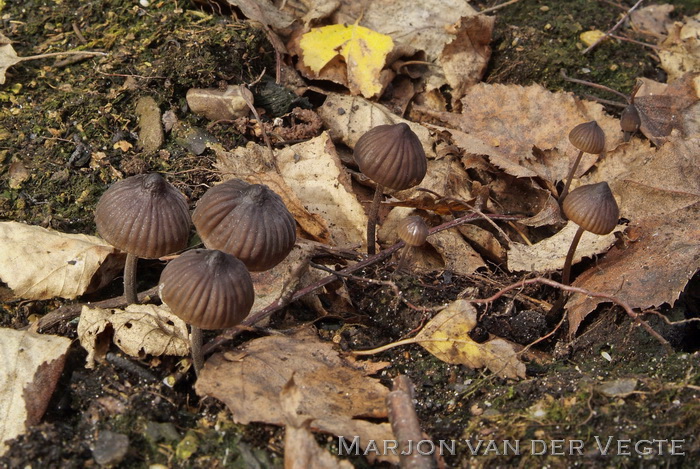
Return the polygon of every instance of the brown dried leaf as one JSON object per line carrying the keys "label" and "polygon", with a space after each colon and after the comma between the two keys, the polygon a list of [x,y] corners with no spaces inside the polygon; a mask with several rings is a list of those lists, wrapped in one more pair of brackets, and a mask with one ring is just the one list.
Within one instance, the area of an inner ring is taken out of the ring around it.
{"label": "brown dried leaf", "polygon": [[5,83],[6,79],[6,71],[12,66],[24,60],[18,56],[13,48],[9,39],[0,32],[0,85]]}
{"label": "brown dried leaf", "polygon": [[[615,247],[593,268],[577,278],[573,285],[589,290],[612,295],[635,308],[645,308],[673,302],[700,265],[700,195],[700,138],[684,139],[671,135],[669,142],[655,150],[641,142],[632,142],[607,155],[596,170],[580,183],[593,183],[607,180],[619,203],[621,216],[631,220],[628,231],[629,243],[627,247]],[[574,334],[582,321],[603,300],[576,294],[567,303],[569,313],[570,333]]]}
{"label": "brown dried leaf", "polygon": [[673,82],[689,72],[695,72],[700,69],[700,13],[692,17],[688,17],[684,18],[683,22],[675,22],[669,29],[667,38],[661,43],[661,47],[658,53],[662,68],[668,73],[668,82]]}
{"label": "brown dried leaf", "polygon": [[87,351],[86,368],[92,368],[96,360],[102,360],[112,340],[123,352],[134,357],[142,358],[146,355],[158,356],[165,355],[186,356],[189,352],[189,338],[186,323],[170,312],[166,305],[159,306],[134,304],[127,306],[124,310],[95,308],[83,305],[77,330],[80,343]]}
{"label": "brown dried leaf", "polygon": [[0,330],[0,355],[2,362],[0,369],[0,457],[7,449],[5,442],[22,434],[31,426],[38,424],[48,405],[56,384],[63,370],[66,354],[71,343],[70,339],[57,336],[38,334],[27,331],[19,331],[4,328]]}
{"label": "brown dried leaf", "polygon": [[[435,112],[422,108],[418,110],[445,123],[453,137],[454,143],[468,154],[486,155],[492,164],[517,177],[539,177],[551,183],[564,179],[578,152],[568,140],[569,131],[578,124],[595,119],[606,134],[606,147],[608,151],[618,146],[622,139],[618,120],[604,114],[601,104],[579,100],[569,93],[553,93],[538,85],[533,85],[526,87],[510,85],[490,85],[481,83],[470,88],[462,99],[462,113]],[[578,174],[584,174],[595,162],[598,156],[586,154],[580,163]]]}
{"label": "brown dried leaf", "polygon": [[[302,393],[295,411],[309,417],[311,429],[345,437],[351,440],[356,435],[360,436],[360,445],[364,448],[369,440],[392,440],[393,436],[389,423],[372,423],[364,418],[383,419],[387,416],[385,401],[388,390],[376,379],[366,376],[387,364],[362,364],[340,356],[332,343],[320,341],[313,332],[305,329],[292,336],[271,336],[253,340],[232,351],[216,354],[207,361],[195,386],[198,395],[214,397],[223,401],[231,411],[236,422],[245,424],[254,421],[282,425],[286,422],[285,411],[280,400],[282,390],[292,377]],[[397,458],[391,455],[379,455],[382,459],[397,463]]]}
{"label": "brown dried leaf", "polygon": [[697,137],[700,133],[699,111],[700,87],[700,73],[688,73],[677,80],[667,85],[644,78],[640,79],[642,84],[634,99],[641,121],[640,129],[656,146],[660,146],[668,140],[673,130],[677,129],[686,137]]}
{"label": "brown dried leaf", "polygon": [[212,121],[229,120],[247,116],[249,112],[249,108],[245,98],[243,97],[240,86],[229,85],[225,90],[217,89],[203,89],[193,88],[188,90],[186,94],[186,98],[189,108],[196,114],[201,115]]}
{"label": "brown dried leaf", "polygon": [[430,321],[412,341],[419,344],[442,361],[452,364],[461,364],[473,369],[485,367],[497,375],[509,378],[525,378],[526,374],[525,363],[521,362],[517,354],[519,346],[500,338],[494,338],[482,343],[476,343],[469,337],[469,333],[476,325],[477,321],[475,308],[466,300],[457,300],[449,305]]}

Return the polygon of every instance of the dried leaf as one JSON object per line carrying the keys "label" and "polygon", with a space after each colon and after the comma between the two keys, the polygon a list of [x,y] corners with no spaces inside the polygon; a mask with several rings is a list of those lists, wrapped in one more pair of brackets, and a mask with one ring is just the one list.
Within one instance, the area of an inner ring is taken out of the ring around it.
{"label": "dried leaf", "polygon": [[166,305],[134,305],[127,306],[125,310],[94,308],[83,306],[77,331],[81,345],[88,351],[86,367],[93,368],[95,360],[102,360],[112,340],[123,352],[134,357],[142,358],[146,355],[158,356],[165,355],[186,356],[189,352],[189,339],[186,323],[170,312]]}
{"label": "dried leaf", "polygon": [[15,222],[0,222],[0,239],[5,240],[0,246],[0,280],[8,285],[18,297],[29,299],[47,299],[55,297],[73,299],[87,292],[96,290],[108,283],[123,267],[123,256],[116,255],[117,251],[103,240],[97,237],[78,234],[68,234]]}
{"label": "dried leaf", "polygon": [[525,378],[526,374],[525,364],[521,362],[517,354],[517,345],[500,338],[494,338],[482,343],[476,343],[467,335],[476,325],[476,310],[467,300],[457,300],[449,305],[430,321],[413,340],[441,360],[451,364],[461,364],[473,369],[485,367],[499,376],[510,378]]}
{"label": "dried leaf", "polygon": [[353,94],[361,94],[367,98],[371,98],[380,94],[383,88],[380,78],[380,73],[385,64],[387,56],[394,46],[393,40],[387,36],[358,25],[337,24],[312,29],[301,37],[299,44],[302,53],[300,58],[301,63],[312,72],[311,78],[325,78],[323,69],[333,62],[337,63],[341,56],[344,63],[346,78],[345,84]]}
{"label": "dried leaf", "polygon": [[669,28],[673,23],[670,16],[674,9],[674,5],[664,4],[654,4],[639,8],[631,12],[630,17],[630,25],[636,31],[648,34],[653,34],[658,37],[662,37],[666,35]]}
{"label": "dried leaf", "polygon": [[42,335],[27,331],[19,331],[4,328],[0,330],[0,355],[2,362],[0,369],[0,457],[7,449],[5,442],[22,434],[31,426],[38,424],[46,409],[57,382],[63,370],[66,354],[71,343],[67,338],[49,335]]}
{"label": "dried leaf", "polygon": [[[601,104],[579,100],[569,93],[553,93],[538,85],[533,85],[526,87],[510,85],[490,85],[481,83],[470,88],[462,100],[462,113],[435,112],[418,106],[419,111],[444,122],[453,138],[454,144],[463,149],[467,154],[486,155],[492,164],[517,177],[538,177],[551,183],[564,179],[578,152],[568,140],[569,131],[578,124],[595,119],[607,135],[606,149],[611,150],[623,142],[618,120],[604,114]],[[597,156],[585,154],[577,174],[583,174],[595,163]]]}
{"label": "dried leaf", "polygon": [[669,83],[678,79],[688,72],[695,72],[700,69],[700,13],[692,17],[687,17],[681,22],[673,23],[668,32],[668,36],[661,44],[658,54],[661,63],[661,67],[667,72]]}
{"label": "dried leaf", "polygon": [[284,447],[284,469],[350,469],[354,467],[347,461],[341,461],[334,457],[326,450],[320,447],[308,427],[310,422],[305,415],[298,415],[299,407],[303,400],[303,393],[292,377],[283,388],[280,398],[282,408],[287,422],[285,430]]}
{"label": "dried leaf", "polygon": [[186,98],[189,108],[196,114],[201,115],[212,121],[227,120],[233,120],[240,117],[244,117],[248,115],[249,111],[248,105],[245,98],[241,95],[241,87],[230,85],[225,90],[217,89],[204,89],[192,88],[187,91]]}
{"label": "dried leaf", "polygon": [[355,196],[349,180],[336,153],[335,148],[328,133],[325,132],[317,138],[282,149],[277,155],[277,162],[281,175],[310,213],[320,216],[328,225],[334,243],[340,246],[350,246],[364,243],[367,220],[365,212]]}
{"label": "dried leaf", "polygon": [[[304,330],[293,336],[270,336],[250,341],[233,351],[215,354],[207,361],[195,386],[198,395],[214,397],[223,401],[231,411],[236,422],[245,424],[254,421],[282,425],[286,423],[285,412],[280,400],[280,393],[292,377],[303,394],[297,405],[297,412],[311,419],[310,426],[312,430],[325,432],[351,439],[360,435],[360,445],[363,449],[369,440],[381,441],[394,439],[390,426],[387,422],[377,423],[365,419],[384,419],[387,415],[385,401],[388,390],[376,379],[366,376],[386,365],[373,363],[361,364],[340,356],[331,343],[320,341],[312,331]],[[377,456],[383,460],[397,462],[398,458],[390,454]]]}
{"label": "dried leaf", "polygon": [[[566,256],[578,227],[574,222],[569,221],[564,228],[554,235],[530,246],[514,242],[508,248],[508,269],[512,272],[522,271],[542,273],[558,270],[563,268]],[[623,226],[618,226],[612,233],[601,236],[588,232],[584,232],[578,245],[573,260],[574,264],[580,262],[583,258],[606,252],[614,243],[616,239],[615,233],[625,230]]]}
{"label": "dried leaf", "polygon": [[637,378],[623,378],[614,380],[601,382],[596,388],[597,391],[608,397],[618,397],[623,398],[633,394],[638,383]]}
{"label": "dried leaf", "polygon": [[13,48],[9,39],[0,32],[0,85],[5,83],[6,79],[6,71],[12,66],[24,60],[18,56]]}

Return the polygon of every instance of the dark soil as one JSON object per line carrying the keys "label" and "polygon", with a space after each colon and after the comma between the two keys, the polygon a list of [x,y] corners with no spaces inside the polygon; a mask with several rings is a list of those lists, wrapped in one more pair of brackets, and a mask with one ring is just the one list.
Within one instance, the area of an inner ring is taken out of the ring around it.
{"label": "dark soil", "polygon": [[[117,0],[45,2],[31,0],[5,4],[2,29],[20,56],[77,48],[109,52],[108,56],[58,64],[45,60],[20,63],[9,70],[7,84],[0,88],[0,219],[20,221],[68,232],[95,234],[94,205],[109,184],[127,175],[158,171],[185,193],[193,205],[217,176],[211,151],[196,156],[189,148],[187,133],[167,136],[160,151],[148,155],[137,147],[135,104],[139,96],[152,96],[162,111],[172,110],[187,128],[207,133],[229,149],[249,139],[230,125],[214,125],[186,111],[186,90],[255,81],[261,73],[275,72],[275,55],[262,30],[234,20],[218,3],[162,2],[155,8],[141,8],[136,1]],[[416,385],[416,407],[425,432],[434,440],[456,440],[456,454],[443,456],[448,467],[695,467],[700,457],[700,336],[694,322],[671,326],[652,314],[645,319],[673,345],[675,352],[667,355],[659,343],[618,309],[605,304],[585,322],[578,337],[570,341],[559,331],[533,349],[528,361],[528,380],[514,381],[442,362],[416,345],[393,349],[372,358],[392,363],[379,377],[386,382],[404,372]],[[65,370],[43,422],[11,442],[0,467],[96,467],[115,434],[128,436],[128,452],[114,467],[282,467],[284,429],[262,424],[236,425],[224,405],[210,398],[200,399],[192,389],[194,377],[186,359],[125,357],[116,350],[94,369],[85,369],[85,353],[76,341],[70,352]],[[556,2],[524,0],[498,11],[492,60],[484,80],[490,83],[531,84],[614,99],[603,92],[562,81],[560,71],[629,93],[640,76],[664,80],[651,49],[632,43],[601,44],[591,55],[581,56],[577,36],[587,29],[609,29],[634,2],[571,0]],[[320,298],[333,315],[319,318],[299,303],[273,317],[270,327],[289,327],[314,320],[322,338],[335,341],[344,350],[371,348],[410,336],[441,306],[467,291],[484,299],[517,280],[494,265],[466,279],[447,272],[392,276],[407,302],[400,301],[389,286],[346,280],[355,310],[334,309],[334,298]],[[480,323],[473,339],[495,335],[526,345],[553,330],[540,303],[505,296],[479,311]],[[470,450],[480,439],[497,441],[566,440],[583,440],[583,455],[498,455],[495,451]],[[0,304],[0,327],[23,328],[66,302],[8,300]],[[672,322],[698,315],[698,275],[678,303],[660,310]],[[157,260],[140,263],[140,291],[155,285],[163,265]],[[604,394],[600,386],[605,381],[636,378],[635,392],[629,395]],[[552,303],[559,293],[548,287],[530,285],[522,294]],[[11,164],[20,161],[30,176],[14,189],[8,184]],[[396,265],[388,263],[370,267],[357,275],[386,280]],[[79,301],[96,301],[120,294],[120,278],[107,288]],[[45,331],[76,339],[76,321],[69,321]],[[698,1],[674,1],[677,17],[698,12]],[[604,441],[614,437],[610,456],[596,453],[596,437]],[[336,454],[338,450],[336,437],[318,434],[317,440]],[[657,440],[649,453],[633,451],[639,440]],[[631,455],[618,454],[617,440],[631,440]],[[684,457],[669,455],[671,440],[679,440]],[[370,467],[367,458],[355,457],[350,461],[359,467]],[[257,336],[251,331],[238,337],[232,346]],[[476,1],[475,8],[491,7],[501,1]],[[0,301],[10,297],[0,284]],[[318,105],[318,94],[304,103]]]}

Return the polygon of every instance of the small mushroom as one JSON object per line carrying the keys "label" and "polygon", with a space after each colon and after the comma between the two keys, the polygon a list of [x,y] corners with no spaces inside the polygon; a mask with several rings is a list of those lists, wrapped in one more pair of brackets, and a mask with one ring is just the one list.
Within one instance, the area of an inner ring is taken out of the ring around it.
{"label": "small mushroom", "polygon": [[373,128],[359,138],[354,149],[354,157],[362,173],[374,181],[376,185],[374,197],[368,214],[367,241],[368,254],[372,255],[376,253],[376,227],[379,205],[384,186],[396,190],[404,190],[419,184],[423,179],[427,171],[427,161],[425,153],[418,137],[405,122],[391,125],[381,125]]}
{"label": "small mushroom", "polygon": [[620,126],[623,133],[623,137],[625,142],[629,141],[632,135],[637,132],[641,124],[641,119],[635,103],[631,103],[622,111],[620,119]]}
{"label": "small mushroom", "polygon": [[562,208],[565,215],[579,226],[566,257],[561,283],[570,284],[570,274],[573,257],[577,246],[584,231],[588,231],[600,235],[609,234],[615,227],[619,218],[619,209],[607,182],[581,186],[572,191],[564,200]]}
{"label": "small mushroom", "polygon": [[293,217],[286,207],[280,196],[264,185],[248,183],[238,179],[232,179],[210,188],[198,202],[192,217],[195,226],[206,247],[223,251],[238,258],[252,271],[262,271],[274,267],[288,255],[296,242],[296,225]]}
{"label": "small mushroom", "polygon": [[572,145],[577,148],[579,152],[577,157],[567,176],[566,183],[564,188],[559,198],[560,203],[565,199],[568,193],[571,182],[582,157],[583,153],[598,154],[602,153],[605,148],[605,134],[595,120],[589,122],[580,124],[574,127],[569,134],[569,139]]}
{"label": "small mushroom", "polygon": [[138,303],[135,279],[137,258],[158,258],[185,248],[188,240],[191,221],[187,203],[184,196],[174,187],[156,173],[132,176],[115,183],[101,196],[95,211],[95,220],[98,232],[108,242],[127,253],[124,275],[125,295],[128,303]]}
{"label": "small mushroom", "polygon": [[161,274],[160,283],[160,297],[172,312],[191,326],[191,346],[195,370],[198,375],[203,363],[202,348],[202,329],[219,329],[232,327],[243,321],[250,311],[254,301],[254,292],[252,280],[244,264],[233,256],[217,250],[196,249],[187,252],[168,263]]}
{"label": "small mushroom", "polygon": [[406,245],[401,253],[396,271],[399,272],[405,268],[407,262],[417,247],[422,246],[426,241],[429,234],[429,228],[421,216],[409,216],[400,221],[397,228],[397,235]]}

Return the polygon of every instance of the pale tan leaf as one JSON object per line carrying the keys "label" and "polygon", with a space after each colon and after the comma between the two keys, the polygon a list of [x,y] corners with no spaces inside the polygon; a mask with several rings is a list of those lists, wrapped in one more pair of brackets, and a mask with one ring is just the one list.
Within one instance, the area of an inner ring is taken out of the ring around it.
{"label": "pale tan leaf", "polygon": [[474,342],[469,336],[469,332],[476,326],[477,321],[475,308],[466,300],[457,300],[450,304],[429,322],[413,340],[441,360],[451,364],[461,364],[474,369],[486,367],[495,374],[509,378],[524,378],[526,374],[525,364],[520,360],[517,354],[519,346],[500,338],[493,338],[483,343]]}
{"label": "pale tan leaf", "polygon": [[341,246],[349,246],[361,244],[365,241],[365,233],[367,218],[364,210],[352,191],[351,183],[341,164],[329,135],[325,131],[322,135],[310,140],[281,150],[277,155],[277,162],[281,175],[308,211],[321,217],[327,223],[335,244]]}
{"label": "pale tan leaf", "polygon": [[5,83],[6,79],[6,73],[7,69],[23,60],[23,59],[18,56],[13,48],[9,39],[0,32],[0,85]]}
{"label": "pale tan leaf", "polygon": [[94,308],[83,306],[77,331],[81,345],[89,352],[85,365],[89,368],[94,366],[95,360],[102,360],[112,341],[124,352],[133,357],[142,358],[148,355],[158,356],[165,355],[186,356],[189,352],[189,339],[186,323],[170,312],[166,305],[134,305],[127,306],[125,310]]}
{"label": "pale tan leaf", "polygon": [[[564,228],[554,235],[530,246],[514,242],[508,248],[508,269],[512,272],[524,271],[542,273],[563,269],[567,253],[578,227],[574,222],[569,221]],[[605,252],[615,243],[616,237],[614,233],[624,231],[624,226],[618,226],[612,233],[601,236],[588,232],[584,232],[575,252],[573,263],[578,263],[584,258],[588,258]]]}
{"label": "pale tan leaf", "polygon": [[[387,415],[385,400],[389,390],[377,380],[366,375],[371,372],[349,359],[341,357],[332,343],[320,341],[312,331],[304,329],[293,336],[270,336],[250,341],[233,351],[213,355],[206,363],[195,386],[198,395],[214,397],[223,401],[231,411],[236,422],[245,424],[252,421],[281,425],[286,424],[285,413],[280,400],[280,392],[292,377],[303,395],[297,406],[297,413],[310,416],[310,429],[344,437],[350,440],[356,435],[360,436],[360,446],[364,449],[369,440],[381,441],[394,439],[390,426],[387,422],[376,423],[376,419],[385,419]],[[378,456],[383,460],[397,463],[398,457],[389,454]],[[371,417],[374,421],[364,420]]]}
{"label": "pale tan leaf", "polygon": [[27,331],[19,331],[4,328],[0,330],[0,355],[2,362],[0,369],[0,457],[7,449],[5,442],[22,434],[31,426],[38,424],[46,409],[57,382],[62,373],[66,356],[71,340],[63,337],[48,335],[42,335]]}
{"label": "pale tan leaf", "polygon": [[482,258],[463,238],[460,233],[454,230],[446,230],[429,236],[428,241],[442,257],[444,262],[444,269],[460,275],[467,276],[473,273],[478,269],[486,266]]}
{"label": "pale tan leaf", "polygon": [[667,38],[662,42],[658,54],[661,63],[661,67],[667,72],[669,83],[680,78],[680,77],[689,72],[697,72],[700,68],[700,12],[694,16],[684,18],[682,22],[676,22],[671,25],[669,29]]}
{"label": "pale tan leaf", "polygon": [[97,237],[79,234],[69,234],[16,222],[0,222],[0,238],[3,242],[0,246],[0,279],[9,286],[18,297],[29,299],[47,299],[55,297],[73,299],[87,292],[96,290],[112,280],[123,267],[123,256],[117,255],[117,251],[103,240]]}

